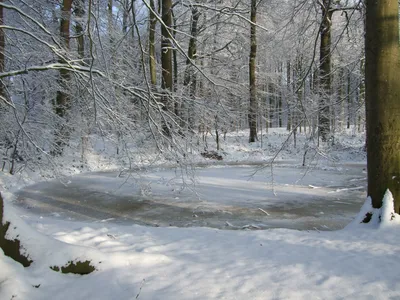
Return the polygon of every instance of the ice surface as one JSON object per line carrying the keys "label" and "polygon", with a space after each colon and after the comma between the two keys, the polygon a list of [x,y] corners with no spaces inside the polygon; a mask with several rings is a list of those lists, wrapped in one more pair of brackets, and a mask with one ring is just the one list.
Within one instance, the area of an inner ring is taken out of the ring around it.
{"label": "ice surface", "polygon": [[98,172],[69,177],[67,185],[57,181],[45,182],[27,187],[19,192],[17,203],[31,212],[45,216],[55,216],[59,218],[90,221],[104,221],[128,224],[140,224],[156,226],[167,226],[190,227],[197,226],[227,229],[255,229],[278,228],[308,229],[329,230],[343,228],[355,215],[364,200],[366,183],[362,165],[355,165],[328,170],[282,167],[266,168],[255,172],[258,166],[226,166],[199,168],[189,174],[182,174],[181,169],[155,169],[142,173]]}

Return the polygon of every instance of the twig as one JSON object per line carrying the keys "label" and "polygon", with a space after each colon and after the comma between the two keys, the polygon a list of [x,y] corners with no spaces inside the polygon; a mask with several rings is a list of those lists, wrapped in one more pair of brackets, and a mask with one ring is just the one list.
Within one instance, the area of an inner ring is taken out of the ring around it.
{"label": "twig", "polygon": [[268,216],[270,216],[270,214],[268,212],[261,208],[258,208],[258,210],[262,211],[264,213]]}
{"label": "twig", "polygon": [[145,279],[143,279],[139,290],[138,294],[137,294],[135,299],[138,299],[140,295],[140,294],[145,282]]}

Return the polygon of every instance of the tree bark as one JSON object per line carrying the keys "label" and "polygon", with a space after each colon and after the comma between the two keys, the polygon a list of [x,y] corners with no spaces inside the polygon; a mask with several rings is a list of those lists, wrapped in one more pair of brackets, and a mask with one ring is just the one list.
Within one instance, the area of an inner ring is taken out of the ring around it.
{"label": "tree bark", "polygon": [[[171,11],[172,7],[172,0],[162,0],[162,19],[163,23],[161,27],[161,34],[162,38],[161,45],[161,51],[162,73],[162,84],[161,86],[163,91],[162,102],[163,107],[162,108],[164,112],[168,112],[170,109],[170,94],[173,89],[173,76],[172,53],[172,47],[171,38],[172,36],[170,30],[172,23],[172,15]],[[164,121],[162,126],[164,135],[170,136],[171,134],[168,125]]]}
{"label": "tree bark", "polygon": [[366,101],[367,135],[368,189],[368,194],[371,198],[373,207],[377,208],[381,207],[384,194],[386,189],[390,189],[394,197],[395,203],[395,212],[400,213],[400,94],[399,74],[400,74],[399,58],[398,0],[382,0],[380,1],[367,1],[366,37],[365,44],[366,62],[365,66],[366,74]]}
{"label": "tree bark", "polygon": [[319,89],[320,89],[319,106],[319,135],[323,142],[327,141],[330,131],[330,109],[329,104],[331,92],[331,29],[332,15],[333,11],[330,8],[331,0],[323,0],[321,4],[322,14],[322,23],[320,29],[320,65],[319,69],[320,73],[319,79],[320,84]]}
{"label": "tree bark", "polygon": [[[55,112],[60,118],[65,118],[70,106],[70,98],[67,92],[68,84],[69,79],[70,81],[70,72],[64,69],[60,69],[58,78],[59,88],[56,94],[55,108]],[[72,4],[72,0],[63,0],[61,11],[60,30],[60,43],[64,48],[64,52],[66,56],[70,48],[70,24]],[[51,151],[52,155],[61,155],[64,147],[67,143],[66,141],[69,139],[69,134],[66,128],[66,124],[62,124],[55,133],[55,143],[56,147]],[[60,59],[59,63],[64,63],[64,61]]]}
{"label": "tree bark", "polygon": [[83,19],[85,12],[84,7],[85,3],[85,0],[78,0],[76,5],[75,14],[77,18],[76,24],[75,28],[77,36],[78,50],[77,48],[79,58],[82,60],[82,64],[84,64],[85,51],[84,42],[83,20]]}
{"label": "tree bark", "polygon": [[290,61],[287,61],[287,66],[286,70],[287,74],[287,91],[289,95],[288,96],[286,100],[287,106],[287,130],[290,131],[291,131],[292,127],[292,114],[291,109],[292,95],[291,76],[291,66]]}
{"label": "tree bark", "polygon": [[250,46],[249,65],[249,81],[250,91],[249,112],[248,116],[250,133],[249,136],[249,143],[254,142],[258,140],[257,135],[257,102],[256,79],[256,56],[257,52],[256,29],[256,10],[257,0],[251,0],[251,15],[250,19],[251,21],[250,36],[250,40],[251,48]]}
{"label": "tree bark", "polygon": [[[178,49],[174,48],[172,53],[173,61],[173,92],[177,92],[178,82],[178,65],[177,50]],[[181,116],[181,106],[180,108],[181,102],[176,99],[174,99],[174,113],[176,118],[180,118]],[[174,13],[173,8],[171,8],[171,12],[173,25],[172,31],[173,35],[173,37],[176,41],[177,26],[176,23],[176,19]]]}
{"label": "tree bark", "polygon": [[[5,47],[5,34],[3,28],[0,28],[0,73],[3,73],[5,70],[5,53],[4,55]],[[4,83],[2,78],[0,81],[0,97],[2,97],[4,98],[6,94],[5,89]],[[4,19],[3,8],[4,7],[0,6],[0,25],[4,25]],[[3,3],[3,0],[0,0],[0,3]]]}
{"label": "tree bark", "polygon": [[122,1],[123,9],[123,13],[122,26],[122,30],[123,34],[127,33],[128,29],[128,20],[130,7],[129,2],[129,0],[124,0]]}
{"label": "tree bark", "polygon": [[151,8],[149,12],[150,19],[149,24],[149,65],[151,82],[153,89],[156,85],[156,61],[155,40],[155,33],[156,25],[157,21],[155,13],[155,5],[154,0],[150,0],[150,8]]}
{"label": "tree bark", "polygon": [[354,108],[353,108],[351,96],[351,73],[349,69],[347,72],[347,97],[346,95],[347,101],[348,112],[347,121],[347,129],[350,129],[352,118]]}
{"label": "tree bark", "polygon": [[[69,105],[69,98],[67,93],[65,92],[66,84],[70,77],[70,72],[64,69],[61,69],[59,75],[59,81],[61,88],[57,91],[56,100],[56,105],[55,110],[57,115],[64,118]],[[68,51],[70,46],[70,22],[71,14],[72,0],[63,0],[61,20],[60,23],[60,33],[61,43],[64,47],[64,51]],[[64,63],[63,61],[59,63]]]}
{"label": "tree bark", "polygon": [[107,27],[108,33],[110,37],[110,44],[113,44],[113,38],[112,38],[114,26],[113,25],[113,14],[112,10],[113,4],[113,0],[108,0],[107,7]]}
{"label": "tree bark", "polygon": [[193,127],[193,118],[192,116],[194,112],[192,103],[194,102],[194,98],[196,94],[196,78],[193,65],[195,62],[197,50],[197,37],[198,29],[197,27],[200,14],[196,7],[192,7],[191,12],[192,10],[191,27],[191,36],[189,42],[186,64],[184,83],[185,87],[189,86],[189,98],[190,104],[188,108],[188,127],[189,131],[193,132],[194,128]]}
{"label": "tree bark", "polygon": [[[363,102],[364,104],[365,102],[365,81],[361,76],[359,86],[358,105],[361,106]],[[358,112],[358,125],[357,123],[358,128],[358,132],[361,132],[361,128],[362,124],[361,112]],[[361,60],[360,64],[360,68],[361,74],[364,74],[365,72],[365,60]]]}

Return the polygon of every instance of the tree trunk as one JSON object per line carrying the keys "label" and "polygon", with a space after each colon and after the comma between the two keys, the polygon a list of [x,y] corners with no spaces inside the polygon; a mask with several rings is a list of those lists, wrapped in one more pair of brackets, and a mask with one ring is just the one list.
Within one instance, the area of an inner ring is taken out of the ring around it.
{"label": "tree trunk", "polygon": [[286,69],[287,75],[287,90],[289,95],[288,96],[286,100],[287,104],[287,130],[290,131],[291,131],[292,126],[292,122],[291,103],[292,98],[291,87],[291,66],[290,61],[287,61],[287,71]]}
{"label": "tree trunk", "polygon": [[[3,28],[0,28],[0,73],[3,73],[5,70],[5,53],[4,55],[5,47],[5,34]],[[6,94],[3,80],[4,79],[0,80],[0,97],[2,97],[4,98]],[[4,7],[0,6],[0,25],[4,25],[4,21],[3,8]],[[0,3],[3,3],[3,0],[0,0]]]}
{"label": "tree trunk", "polygon": [[[168,112],[170,104],[170,93],[172,92],[173,88],[172,50],[171,35],[170,29],[172,24],[172,15],[171,11],[172,7],[172,0],[162,0],[162,19],[163,23],[161,27],[161,33],[162,37],[161,48],[162,75],[162,84],[161,86],[163,91],[162,102],[163,107],[162,108],[164,112]],[[164,121],[162,126],[164,135],[170,136],[171,134],[168,125]]]}
{"label": "tree trunk", "polygon": [[382,0],[380,1],[367,1],[366,39],[365,43],[366,61],[365,67],[366,73],[366,100],[367,134],[368,190],[368,194],[371,198],[373,207],[377,208],[381,207],[384,194],[386,189],[390,189],[394,197],[395,203],[395,212],[400,213],[400,94],[399,73],[400,75],[399,55],[398,0]]}
{"label": "tree trunk", "polygon": [[[61,88],[57,92],[56,101],[56,105],[55,110],[57,115],[61,117],[65,117],[66,112],[69,105],[69,97],[65,91],[66,83],[69,79],[70,75],[69,71],[62,69],[59,74],[59,81]],[[63,0],[62,12],[60,24],[60,31],[61,43],[64,47],[64,50],[67,51],[69,50],[70,38],[70,22],[71,12],[72,0]],[[63,61],[59,63],[64,63]]]}
{"label": "tree trunk", "polygon": [[127,33],[128,27],[128,20],[130,7],[129,2],[129,0],[123,0],[122,4],[123,6],[123,15],[122,26],[122,30],[123,34]]}
{"label": "tree trunk", "polygon": [[184,85],[185,87],[189,86],[189,99],[190,103],[188,110],[188,121],[189,131],[193,131],[193,119],[192,114],[193,116],[194,110],[193,105],[191,105],[194,101],[196,93],[196,79],[193,64],[195,63],[197,48],[197,43],[196,45],[198,29],[197,27],[200,14],[197,7],[192,7],[191,30],[191,35],[189,43],[186,63],[186,67],[184,81]]}
{"label": "tree trunk", "polygon": [[112,10],[113,4],[113,0],[108,0],[107,7],[107,27],[108,33],[110,37],[110,43],[112,46],[113,42],[113,28],[114,30],[113,21],[113,14]]}
{"label": "tree trunk", "polygon": [[271,83],[271,88],[270,86],[271,93],[269,98],[268,109],[268,122],[269,120],[268,126],[269,128],[273,128],[274,113],[275,111],[274,107],[275,105],[277,96],[276,96],[278,91],[277,90],[277,86],[275,83]]}
{"label": "tree trunk", "polygon": [[83,22],[84,12],[85,14],[84,5],[84,1],[86,0],[78,0],[76,4],[75,14],[77,18],[76,24],[75,28],[77,36],[78,50],[77,48],[79,58],[81,59],[81,63],[84,64],[85,51],[84,42],[84,37]]}
{"label": "tree trunk", "polygon": [[150,6],[151,8],[149,12],[150,19],[149,24],[149,66],[150,72],[151,84],[153,88],[156,86],[156,61],[155,40],[155,33],[156,25],[157,21],[155,13],[155,5],[154,0],[150,0]]}
{"label": "tree trunk", "polygon": [[330,131],[330,109],[329,104],[331,92],[331,32],[332,12],[330,9],[331,0],[323,0],[321,4],[322,14],[322,23],[320,29],[320,74],[319,81],[320,79],[319,116],[319,135],[323,142],[327,141]]}
{"label": "tree trunk", "polygon": [[339,109],[338,124],[338,128],[339,132],[342,132],[344,128],[345,120],[345,89],[345,85],[344,78],[345,74],[343,66],[339,68],[338,79],[338,99]]}
{"label": "tree trunk", "polygon": [[348,112],[347,121],[347,129],[350,129],[353,112],[353,108],[351,96],[351,73],[349,69],[347,72],[347,102]]}
{"label": "tree trunk", "polygon": [[[177,50],[178,49],[174,48],[172,53],[173,61],[173,92],[176,92],[178,87],[178,65]],[[182,116],[181,110],[183,110],[184,109],[180,107],[181,103],[176,99],[174,99],[174,113],[176,118],[182,117],[181,114]],[[174,13],[173,8],[171,8],[171,12],[173,24],[173,31],[172,31],[174,39],[176,40],[177,27],[176,23],[176,19]]]}
{"label": "tree trunk", "polygon": [[[365,102],[365,79],[364,81],[362,77],[360,78],[359,89],[358,102],[358,106],[361,107],[361,104]],[[358,114],[358,132],[361,132],[362,122],[361,111],[359,111]],[[365,60],[361,60],[360,67],[361,70],[361,74],[365,74]]]}
{"label": "tree trunk", "polygon": [[[59,117],[64,118],[66,117],[66,114],[70,106],[70,98],[67,92],[68,82],[70,78],[70,72],[64,69],[60,69],[58,78],[59,88],[56,94],[55,108],[55,112]],[[60,30],[60,36],[61,44],[64,48],[65,54],[67,54],[70,47],[70,20],[71,16],[72,0],[63,0],[63,3],[61,11]],[[56,147],[51,151],[52,155],[61,155],[64,147],[67,143],[66,141],[69,139],[69,134],[66,128],[66,124],[62,124],[57,130],[55,134],[55,143]],[[62,59],[59,63],[65,63]]]}
{"label": "tree trunk", "polygon": [[256,29],[256,10],[257,0],[251,0],[251,21],[250,40],[251,48],[250,46],[249,65],[249,79],[250,91],[249,112],[248,117],[250,133],[249,136],[249,143],[254,142],[258,139],[257,136],[257,102],[256,79],[256,56],[257,52]]}
{"label": "tree trunk", "polygon": [[[131,14],[129,14],[129,22],[131,26],[133,27],[133,20],[136,19],[136,13],[135,4],[136,0],[131,0],[131,2],[129,4],[129,12],[130,10]],[[132,27],[131,34],[131,36],[133,43],[135,40],[135,31]],[[142,64],[139,64],[140,69],[142,66]]]}

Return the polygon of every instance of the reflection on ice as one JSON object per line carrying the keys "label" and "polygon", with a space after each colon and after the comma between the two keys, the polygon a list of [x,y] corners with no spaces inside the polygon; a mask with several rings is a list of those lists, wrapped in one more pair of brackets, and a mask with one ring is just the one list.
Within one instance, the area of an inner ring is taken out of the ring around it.
{"label": "reflection on ice", "polygon": [[127,224],[140,224],[154,226],[175,226],[182,227],[203,226],[224,229],[253,229],[286,228],[305,230],[331,230],[343,228],[356,214],[364,201],[366,181],[361,166],[342,167],[340,171],[328,170],[308,170],[293,168],[275,167],[272,175],[270,169],[252,175],[254,171],[254,166],[227,166],[222,168],[201,168],[196,171],[195,177],[181,177],[179,172],[173,169],[156,170],[140,173],[129,173],[112,172],[85,174],[70,178],[67,186],[58,182],[44,182],[26,188],[20,191],[16,204],[34,213],[60,218],[100,222],[113,222]]}

